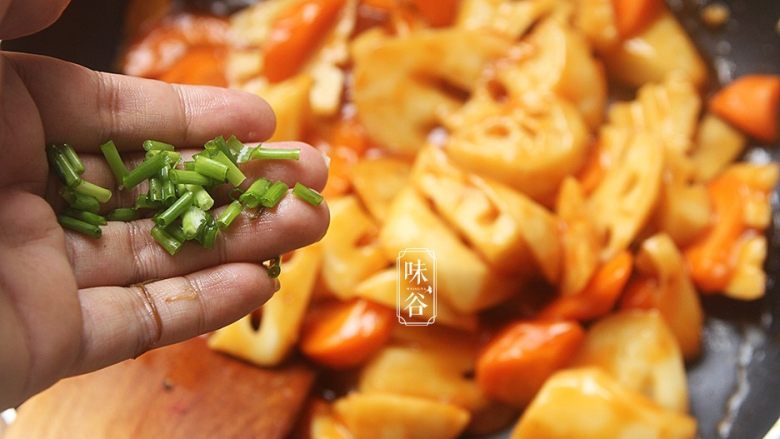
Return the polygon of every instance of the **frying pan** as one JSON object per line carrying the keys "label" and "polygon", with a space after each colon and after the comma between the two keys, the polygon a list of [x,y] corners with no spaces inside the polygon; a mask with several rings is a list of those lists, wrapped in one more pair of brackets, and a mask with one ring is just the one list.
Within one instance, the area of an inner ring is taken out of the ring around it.
{"label": "frying pan", "polygon": [[[780,202],[780,191],[773,195],[773,226],[768,230],[769,254],[766,266],[768,275],[767,294],[764,299],[749,303],[733,301],[722,297],[704,297],[703,302],[707,317],[704,330],[702,358],[688,366],[688,374],[692,412],[699,421],[699,435],[703,438],[729,438],[740,439],[763,438],[780,416]],[[780,73],[780,0],[742,0],[722,1],[731,9],[731,19],[722,29],[712,30],[702,24],[697,13],[705,1],[669,0],[670,5],[713,67],[711,88],[746,73]],[[122,26],[126,1],[75,0],[57,23],[45,31],[29,37],[3,43],[3,48],[51,55],[102,70],[114,70],[117,52],[122,40]],[[747,161],[780,161],[778,146],[752,145],[744,156]],[[248,0],[192,0],[191,4],[224,13],[252,1]],[[770,438],[780,438],[776,428]]]}

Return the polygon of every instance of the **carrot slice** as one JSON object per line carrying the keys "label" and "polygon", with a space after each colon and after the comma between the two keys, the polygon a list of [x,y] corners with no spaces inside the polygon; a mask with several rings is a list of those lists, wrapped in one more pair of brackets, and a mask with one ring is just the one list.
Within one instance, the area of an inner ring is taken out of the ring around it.
{"label": "carrot slice", "polygon": [[264,48],[264,75],[272,82],[280,82],[296,74],[336,20],[345,0],[304,0],[294,5],[288,10],[284,11],[276,20],[272,27],[268,40]]}
{"label": "carrot slice", "polygon": [[743,131],[757,139],[769,143],[776,142],[778,138],[778,114],[780,103],[780,75],[747,75],[739,78],[726,86],[713,96],[709,103],[710,110]]}
{"label": "carrot slice", "polygon": [[346,368],[360,364],[382,347],[390,337],[394,318],[394,311],[369,301],[360,299],[354,301],[333,303],[316,310],[310,314],[307,323],[304,328],[300,342],[301,351],[307,356],[317,362],[333,368]]}
{"label": "carrot slice", "polygon": [[426,21],[435,27],[441,27],[450,25],[454,22],[458,8],[459,0],[412,0],[414,5]]}
{"label": "carrot slice", "polygon": [[208,85],[226,87],[228,84],[225,75],[225,61],[226,50],[224,47],[210,46],[203,46],[191,49],[169,69],[159,77],[160,80],[171,83],[176,83],[198,85]]}
{"label": "carrot slice", "polygon": [[637,34],[654,19],[663,6],[663,0],[612,0],[613,7],[616,25],[618,32],[623,39],[628,38]]}
{"label": "carrot slice", "polygon": [[716,221],[701,239],[687,249],[685,255],[693,281],[700,290],[705,293],[713,293],[722,291],[727,285],[733,273],[736,262],[736,253],[735,248],[739,239],[746,229],[742,208],[742,200],[751,191],[747,184],[730,174],[724,173],[709,184],[708,189]]}
{"label": "carrot slice", "polygon": [[500,401],[519,406],[529,403],[548,377],[567,364],[584,339],[584,330],[575,322],[537,322],[517,322],[509,325],[488,344],[477,360],[476,379],[479,386],[490,396]]}
{"label": "carrot slice", "polygon": [[579,294],[559,297],[542,310],[539,317],[543,319],[564,320],[574,320],[585,321],[594,319],[607,313],[613,308],[631,275],[633,266],[633,257],[630,252],[624,251],[600,267],[592,277],[586,286]]}

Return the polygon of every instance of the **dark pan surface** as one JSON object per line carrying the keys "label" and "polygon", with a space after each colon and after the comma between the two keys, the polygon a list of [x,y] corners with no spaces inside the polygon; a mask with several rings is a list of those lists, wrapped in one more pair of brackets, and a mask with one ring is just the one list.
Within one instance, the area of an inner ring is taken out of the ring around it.
{"label": "dark pan surface", "polygon": [[[701,438],[728,438],[741,439],[762,438],[780,416],[780,205],[780,192],[776,192],[773,201],[774,222],[769,232],[768,293],[764,299],[753,303],[740,303],[717,297],[704,300],[707,316],[702,359],[689,367],[689,382],[693,412],[699,421],[699,430]],[[731,7],[732,18],[724,28],[716,31],[706,28],[698,18],[698,11],[704,1],[673,0],[669,2],[702,51],[715,67],[713,77],[723,82],[746,73],[780,73],[780,34],[776,29],[780,15],[780,0],[741,0],[723,1]],[[112,71],[120,42],[125,1],[74,0],[60,21],[47,31],[21,40],[4,42],[3,48],[46,54],[70,60],[97,69]],[[780,152],[777,147],[762,147],[755,144],[745,156],[753,161],[780,160]]]}

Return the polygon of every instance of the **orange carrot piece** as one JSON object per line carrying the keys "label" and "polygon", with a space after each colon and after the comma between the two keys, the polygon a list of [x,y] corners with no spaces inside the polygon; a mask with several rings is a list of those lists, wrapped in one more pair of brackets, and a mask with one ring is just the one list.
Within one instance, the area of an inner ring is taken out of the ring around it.
{"label": "orange carrot piece", "polygon": [[727,85],[712,97],[709,103],[710,110],[743,131],[759,140],[770,143],[778,141],[778,115],[780,104],[780,75],[749,75],[741,77]]}
{"label": "orange carrot piece", "polygon": [[722,291],[727,285],[732,276],[735,267],[737,254],[736,247],[740,238],[746,229],[743,217],[742,204],[743,199],[750,190],[749,186],[744,182],[726,172],[708,184],[708,189],[716,221],[702,237],[685,251],[685,256],[688,264],[691,277],[698,288],[705,293],[713,293]]}
{"label": "orange carrot piece", "polygon": [[336,126],[332,134],[329,143],[333,148],[344,147],[355,151],[358,155],[362,155],[367,149],[369,145],[369,141],[364,128],[356,119],[352,118],[340,120]]}
{"label": "orange carrot piece", "polygon": [[334,303],[312,312],[304,328],[300,342],[301,351],[308,357],[321,364],[334,368],[346,368],[360,364],[382,347],[390,337],[395,315],[393,310],[363,299]]}
{"label": "orange carrot piece", "polygon": [[559,297],[541,311],[539,318],[557,320],[575,320],[584,321],[591,320],[606,314],[612,309],[628,281],[631,275],[633,267],[633,257],[630,252],[624,251],[600,267],[594,274],[586,286],[579,294]]}
{"label": "orange carrot piece", "polygon": [[617,30],[621,37],[625,39],[635,35],[639,32],[654,19],[663,6],[663,0],[612,0],[612,2]]}
{"label": "orange carrot piece", "polygon": [[476,371],[476,379],[479,386],[490,396],[498,400],[517,406],[523,406],[530,402],[548,377],[567,364],[584,339],[584,330],[575,322],[553,322],[535,321],[533,322],[518,322],[511,324],[490,341],[477,360]]}
{"label": "orange carrot piece", "polygon": [[306,60],[336,20],[345,0],[303,0],[284,12],[274,23],[267,42],[264,48],[264,75],[272,82],[280,82],[296,74],[304,64]]}
{"label": "orange carrot piece", "polygon": [[426,21],[435,27],[442,27],[450,25],[454,22],[457,12],[459,4],[459,0],[412,0],[414,5]]}
{"label": "orange carrot piece", "polygon": [[225,75],[225,61],[226,51],[224,47],[208,46],[192,48],[170,68],[159,77],[160,80],[171,83],[176,83],[198,85],[208,85],[226,87],[228,84]]}

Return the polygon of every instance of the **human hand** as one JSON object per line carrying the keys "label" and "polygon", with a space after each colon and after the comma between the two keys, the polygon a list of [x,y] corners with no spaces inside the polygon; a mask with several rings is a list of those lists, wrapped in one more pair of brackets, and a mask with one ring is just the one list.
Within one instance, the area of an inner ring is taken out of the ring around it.
{"label": "human hand", "polygon": [[[137,163],[142,159],[141,142],[150,137],[181,146],[197,146],[218,135],[234,135],[243,140],[261,140],[273,133],[274,115],[265,102],[253,95],[216,88],[168,85],[161,82],[94,72],[79,66],[40,56],[0,52],[0,276],[0,409],[17,404],[65,376],[88,372],[137,355],[155,347],[174,343],[228,324],[263,304],[278,287],[258,262],[319,240],[328,226],[327,207],[313,207],[294,197],[286,197],[280,205],[255,219],[239,218],[210,250],[188,245],[172,258],[150,238],[151,220],[108,223],[99,241],[61,230],[52,205],[61,205],[55,181],[48,169],[44,146],[53,143],[70,143],[78,150],[86,168],[85,179],[115,190],[107,209],[132,203],[136,194],[119,193],[98,146],[109,138],[116,142],[128,162]],[[262,175],[292,184],[298,181],[321,191],[327,178],[327,169],[320,153],[305,144],[282,144],[270,147],[301,147],[301,161],[252,162],[243,168],[250,180]],[[54,21],[67,4],[66,0],[0,0],[0,39],[13,38],[39,30]]]}

